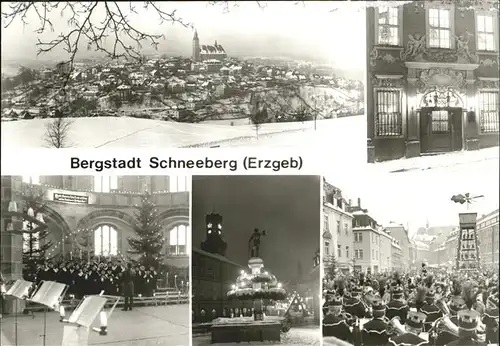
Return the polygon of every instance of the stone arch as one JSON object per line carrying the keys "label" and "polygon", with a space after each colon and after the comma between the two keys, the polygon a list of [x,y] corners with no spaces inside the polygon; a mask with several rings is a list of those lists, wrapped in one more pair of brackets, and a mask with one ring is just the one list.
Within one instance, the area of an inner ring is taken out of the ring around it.
{"label": "stone arch", "polygon": [[428,89],[421,95],[420,99],[419,108],[430,107],[450,107],[465,108],[465,103],[459,91],[453,87],[445,88],[446,89],[441,88],[433,87]]}
{"label": "stone arch", "polygon": [[43,213],[45,218],[49,219],[55,223],[61,229],[63,234],[67,234],[67,235],[71,234],[71,229],[63,217],[56,211],[52,208],[46,205],[44,205],[42,212]]}
{"label": "stone arch", "polygon": [[[156,220],[162,225],[163,233],[165,239],[168,240],[170,236],[169,232],[173,230],[175,227],[183,225],[188,227],[188,233],[189,231],[189,208],[171,208],[173,209],[168,209],[159,214]],[[186,234],[187,240],[190,238],[191,234]],[[165,242],[165,247],[167,247],[169,243]]]}
{"label": "stone arch", "polygon": [[[88,251],[92,248],[93,242],[89,240],[93,237],[93,232],[98,226],[105,225],[111,226],[120,232],[118,242],[118,248],[123,249],[124,245],[122,241],[123,239],[121,232],[125,229],[129,228],[129,229],[133,228],[134,218],[128,214],[122,211],[114,209],[99,209],[88,214],[78,222],[76,233],[74,235],[75,245],[79,248]],[[85,239],[87,239],[87,244],[85,244]],[[85,232],[81,234],[80,232]]]}
{"label": "stone arch", "polygon": [[92,212],[88,214],[79,221],[77,226],[77,230],[84,228],[89,228],[90,225],[94,224],[103,219],[110,220],[111,223],[114,220],[120,221],[131,226],[134,222],[134,218],[128,214],[122,211],[114,209],[101,209]]}

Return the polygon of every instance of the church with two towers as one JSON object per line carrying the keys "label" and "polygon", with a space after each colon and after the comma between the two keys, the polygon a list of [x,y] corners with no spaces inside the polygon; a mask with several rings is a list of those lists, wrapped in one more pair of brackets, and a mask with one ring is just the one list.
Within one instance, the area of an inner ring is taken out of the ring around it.
{"label": "church with two towers", "polygon": [[201,62],[209,60],[215,60],[222,61],[227,58],[227,54],[224,49],[222,45],[218,44],[216,40],[213,45],[200,45],[200,43],[197,31],[195,31],[193,39],[192,52],[192,58],[194,62]]}

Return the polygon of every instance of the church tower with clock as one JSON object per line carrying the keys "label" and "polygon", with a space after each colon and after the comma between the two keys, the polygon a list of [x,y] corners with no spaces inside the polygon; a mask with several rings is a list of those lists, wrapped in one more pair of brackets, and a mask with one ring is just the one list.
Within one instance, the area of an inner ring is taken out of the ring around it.
{"label": "church tower with clock", "polygon": [[201,245],[201,249],[210,253],[216,254],[220,255],[225,256],[227,245],[223,238],[222,219],[223,221],[221,214],[211,213],[206,215],[205,219],[206,223],[206,237],[205,241]]}

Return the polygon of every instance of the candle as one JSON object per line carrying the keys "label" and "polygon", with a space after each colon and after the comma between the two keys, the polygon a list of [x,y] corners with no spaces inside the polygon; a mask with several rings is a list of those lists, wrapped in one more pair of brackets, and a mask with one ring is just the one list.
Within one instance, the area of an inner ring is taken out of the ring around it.
{"label": "candle", "polygon": [[72,251],[70,251],[70,260],[73,260],[72,253]]}
{"label": "candle", "polygon": [[61,304],[59,308],[60,316],[60,321],[62,322],[64,320],[65,316],[65,309],[63,305]]}
{"label": "candle", "polygon": [[105,311],[101,311],[100,314],[100,323],[101,327],[107,327],[107,315]]}

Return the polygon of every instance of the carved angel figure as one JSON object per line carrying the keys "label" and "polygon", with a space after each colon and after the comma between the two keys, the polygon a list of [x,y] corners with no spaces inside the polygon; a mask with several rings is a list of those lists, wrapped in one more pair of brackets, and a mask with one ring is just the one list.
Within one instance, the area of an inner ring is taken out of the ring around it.
{"label": "carved angel figure", "polygon": [[466,30],[467,31],[463,34],[458,36],[455,36],[457,44],[457,49],[460,53],[461,52],[468,54],[469,53],[469,49],[468,45],[472,34],[470,33]]}
{"label": "carved angel figure", "polygon": [[425,48],[425,35],[421,35],[417,33],[417,34],[412,35],[412,34],[409,35],[409,39],[404,55],[405,58],[411,57],[415,57],[423,53]]}

